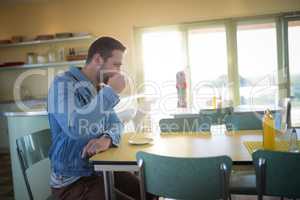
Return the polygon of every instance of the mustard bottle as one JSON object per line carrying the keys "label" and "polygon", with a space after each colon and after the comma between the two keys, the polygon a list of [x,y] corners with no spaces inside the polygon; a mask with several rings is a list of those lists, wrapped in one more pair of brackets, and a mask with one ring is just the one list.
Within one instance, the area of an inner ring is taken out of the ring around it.
{"label": "mustard bottle", "polygon": [[213,96],[212,99],[212,105],[213,109],[216,109],[217,107],[217,100],[216,96]]}
{"label": "mustard bottle", "polygon": [[263,148],[269,150],[274,150],[275,148],[275,124],[274,119],[270,111],[271,110],[266,110],[263,119]]}

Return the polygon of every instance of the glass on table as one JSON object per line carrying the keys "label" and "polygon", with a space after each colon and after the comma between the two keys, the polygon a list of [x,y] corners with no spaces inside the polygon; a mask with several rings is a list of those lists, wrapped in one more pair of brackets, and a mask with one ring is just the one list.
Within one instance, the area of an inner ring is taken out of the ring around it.
{"label": "glass on table", "polygon": [[288,132],[289,136],[289,147],[288,151],[290,152],[299,153],[299,149],[298,142],[297,132],[295,128],[291,129],[290,128]]}

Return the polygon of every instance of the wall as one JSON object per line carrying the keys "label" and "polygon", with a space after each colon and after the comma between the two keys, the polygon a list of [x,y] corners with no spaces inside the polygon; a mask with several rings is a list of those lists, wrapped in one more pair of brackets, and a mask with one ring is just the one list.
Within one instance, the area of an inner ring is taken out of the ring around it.
{"label": "wall", "polygon": [[[138,77],[136,73],[140,66],[136,66],[134,62],[134,40],[133,27],[164,25],[195,21],[242,16],[250,16],[274,13],[300,10],[300,0],[49,0],[39,2],[13,4],[15,3],[0,3],[0,38],[5,38],[14,35],[21,35],[32,36],[45,33],[66,32],[77,32],[84,31],[92,33],[97,36],[109,35],[119,38],[128,48],[128,52],[125,61],[125,66],[134,77]],[[11,84],[11,81],[2,80],[8,76],[13,76],[11,72],[7,72],[0,71],[0,87],[3,85]],[[4,58],[4,53],[0,51],[0,60]],[[6,90],[3,96],[10,96]],[[36,93],[46,93],[44,90]],[[19,74],[15,70],[14,74]],[[30,84],[34,85],[33,80]]]}

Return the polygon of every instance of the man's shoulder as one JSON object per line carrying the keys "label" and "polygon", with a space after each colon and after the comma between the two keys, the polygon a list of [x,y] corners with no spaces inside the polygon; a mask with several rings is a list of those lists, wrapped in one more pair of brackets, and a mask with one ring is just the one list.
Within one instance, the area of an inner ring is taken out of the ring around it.
{"label": "man's shoulder", "polygon": [[72,77],[72,76],[69,71],[69,70],[62,73],[56,75],[53,80],[49,88],[48,95],[48,100],[50,96],[56,96],[55,93],[61,91],[61,92],[65,90],[61,90],[64,88],[69,84],[75,84],[76,80]]}
{"label": "man's shoulder", "polygon": [[68,70],[64,72],[56,75],[53,80],[50,86],[48,93],[48,106],[49,118],[51,115],[51,110],[55,110],[57,105],[55,102],[59,101],[59,98],[63,99],[63,98],[67,96],[67,95],[63,93],[67,93],[66,89],[71,88],[69,84],[74,85],[76,81],[72,76],[70,72],[70,70]]}
{"label": "man's shoulder", "polygon": [[70,72],[70,70],[69,70],[67,71],[66,71],[55,76],[54,81],[53,79],[53,84],[56,84],[62,82],[76,82],[76,80],[72,75]]}
{"label": "man's shoulder", "polygon": [[54,79],[54,81],[59,81],[68,80],[72,80],[72,76],[69,70],[68,70],[64,72],[56,75]]}

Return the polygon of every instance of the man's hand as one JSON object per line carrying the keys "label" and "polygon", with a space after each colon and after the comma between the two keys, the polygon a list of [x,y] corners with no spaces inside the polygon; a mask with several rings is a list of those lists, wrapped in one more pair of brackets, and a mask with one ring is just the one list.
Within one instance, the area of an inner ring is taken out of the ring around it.
{"label": "man's hand", "polygon": [[124,89],[126,85],[126,82],[124,76],[121,74],[118,73],[114,75],[115,76],[110,77],[107,84],[117,93],[121,93]]}
{"label": "man's hand", "polygon": [[100,152],[102,152],[108,149],[111,145],[111,138],[110,138],[106,136],[102,136],[101,138],[95,139],[90,140],[88,143],[84,148],[82,152],[82,158],[89,157],[90,157]]}

